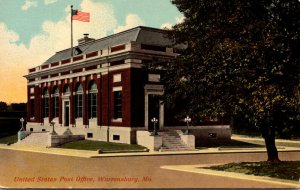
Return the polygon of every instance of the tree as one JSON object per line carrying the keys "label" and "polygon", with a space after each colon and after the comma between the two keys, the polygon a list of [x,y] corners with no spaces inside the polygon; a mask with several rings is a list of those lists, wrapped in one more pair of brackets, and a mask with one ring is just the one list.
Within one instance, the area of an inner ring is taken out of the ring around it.
{"label": "tree", "polygon": [[174,26],[170,32],[170,36],[176,45],[182,45],[186,47],[180,51],[180,55],[174,60],[167,62],[158,62],[151,65],[151,69],[162,69],[166,71],[161,81],[165,83],[165,90],[164,101],[169,108],[176,108],[177,115],[181,117],[187,114],[192,116],[193,120],[200,121],[205,117],[236,116],[241,115],[248,120],[251,125],[259,127],[265,140],[269,162],[280,162],[275,144],[275,133],[295,127],[299,124],[299,94],[300,90],[299,75],[299,60],[300,4],[298,0],[285,1],[281,0],[265,0],[261,1],[239,0],[197,0],[193,1],[179,0],[171,0],[183,14],[185,18],[183,22]]}
{"label": "tree", "polygon": [[4,102],[0,101],[0,112],[6,112],[8,107],[6,102]]}
{"label": "tree", "polygon": [[13,103],[8,106],[8,111],[15,112],[26,112],[26,105],[28,104],[24,103]]}

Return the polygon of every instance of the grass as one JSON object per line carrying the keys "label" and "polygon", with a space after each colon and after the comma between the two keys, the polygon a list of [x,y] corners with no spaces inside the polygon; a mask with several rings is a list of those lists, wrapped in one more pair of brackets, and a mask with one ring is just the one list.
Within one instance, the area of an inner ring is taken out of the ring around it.
{"label": "grass", "polygon": [[210,142],[205,145],[205,147],[216,148],[216,147],[219,148],[253,148],[266,147],[263,145],[255,144],[241,141],[235,140],[231,140],[227,141],[221,141],[223,142],[216,141]]}
{"label": "grass", "polygon": [[62,148],[72,149],[89,150],[99,150],[97,149],[106,150],[142,150],[146,148],[144,147],[139,145],[129,144],[116,143],[108,142],[95,141],[87,140],[80,140],[82,141],[77,141],[69,143],[64,144],[59,147]]}
{"label": "grass", "polygon": [[0,139],[0,144],[12,144],[17,142],[18,140],[18,135],[16,134],[14,135],[2,137]]}
{"label": "grass", "polygon": [[241,173],[258,176],[266,176],[275,178],[299,181],[300,175],[300,161],[283,161],[279,163],[261,162],[251,162],[233,163],[217,166],[206,167],[207,169],[211,169],[221,171],[223,171]]}

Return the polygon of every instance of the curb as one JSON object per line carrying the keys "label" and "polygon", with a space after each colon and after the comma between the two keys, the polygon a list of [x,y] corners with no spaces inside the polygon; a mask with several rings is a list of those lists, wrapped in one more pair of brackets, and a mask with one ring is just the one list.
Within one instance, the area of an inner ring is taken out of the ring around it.
{"label": "curb", "polygon": [[103,150],[100,149],[96,151],[100,154],[107,153],[128,153],[143,152],[149,152],[149,149],[137,150]]}
{"label": "curb", "polygon": [[[112,152],[98,153],[100,152],[94,151],[89,153],[87,152],[83,152],[86,150],[77,150],[78,152],[82,152],[86,153],[86,155],[78,153],[74,153],[75,149],[63,149],[61,150],[66,152],[64,152],[46,151],[22,148],[19,148],[5,145],[1,146],[0,144],[0,149],[4,149],[22,151],[40,153],[67,156],[86,158],[93,158],[114,157],[121,157],[142,156],[156,156],[177,155],[184,155],[217,154],[234,154],[255,153],[261,153],[266,152],[266,149],[255,149],[257,150],[250,149],[252,150],[246,149],[234,149],[218,150],[218,148],[211,149],[205,150],[190,151],[166,152],[146,152],[143,150],[139,152],[136,151],[132,152],[131,151],[127,152],[122,152],[118,151]],[[299,152],[300,150],[299,148],[293,148],[289,149],[290,148],[286,149],[278,150],[278,152]],[[50,149],[48,148],[48,150],[52,150]]]}

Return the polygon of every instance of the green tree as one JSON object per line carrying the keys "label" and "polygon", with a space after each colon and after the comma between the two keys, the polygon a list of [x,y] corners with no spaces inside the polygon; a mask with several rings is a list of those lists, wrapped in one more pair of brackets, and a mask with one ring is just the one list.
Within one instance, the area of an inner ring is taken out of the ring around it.
{"label": "green tree", "polygon": [[183,22],[174,26],[170,31],[170,35],[176,45],[185,46],[176,59],[168,62],[155,62],[150,69],[165,69],[165,75],[161,78],[165,85],[164,101],[169,108],[176,108],[177,116],[181,117],[187,114],[192,116],[195,121],[200,121],[205,117],[213,117],[242,115],[254,126],[259,127],[266,144],[269,162],[280,162],[275,144],[275,132],[280,132],[292,127],[299,127],[299,86],[299,54],[300,4],[298,0],[266,0],[260,1],[238,0],[196,0],[192,1],[180,0],[172,0],[173,4],[182,12],[185,18]]}

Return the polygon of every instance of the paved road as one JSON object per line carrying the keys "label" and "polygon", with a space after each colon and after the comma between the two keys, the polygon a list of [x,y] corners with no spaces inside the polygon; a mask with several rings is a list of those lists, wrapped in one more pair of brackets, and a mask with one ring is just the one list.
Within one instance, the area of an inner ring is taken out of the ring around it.
{"label": "paved road", "polygon": [[[136,188],[140,187],[149,188],[224,188],[240,188],[244,187],[253,188],[288,187],[283,185],[237,179],[184,172],[161,169],[160,166],[165,165],[175,165],[225,163],[243,161],[257,161],[266,159],[266,153],[206,154],[190,155],[156,156],[116,157],[102,158],[83,158],[55,155],[26,152],[10,150],[0,150],[0,186],[5,187],[20,187],[24,188],[29,187],[73,187],[82,188],[86,187],[101,188]],[[300,156],[300,152],[286,152],[280,154],[281,160],[299,160]],[[109,180],[128,180],[126,181],[106,181]]]}

